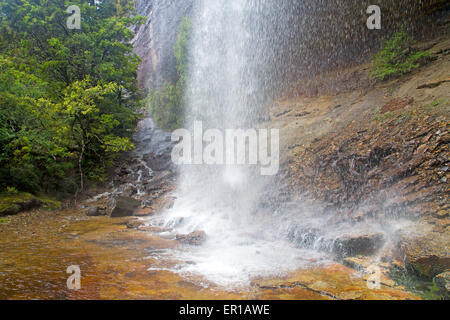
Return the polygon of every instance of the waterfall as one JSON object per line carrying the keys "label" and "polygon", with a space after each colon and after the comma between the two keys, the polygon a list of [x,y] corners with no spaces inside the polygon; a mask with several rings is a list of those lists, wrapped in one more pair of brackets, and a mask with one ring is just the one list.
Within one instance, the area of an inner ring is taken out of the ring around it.
{"label": "waterfall", "polygon": [[[263,276],[279,276],[291,270],[326,263],[351,251],[352,243],[371,242],[360,246],[379,248],[395,234],[398,224],[383,220],[369,219],[359,222],[337,214],[336,209],[306,202],[310,195],[295,194],[293,190],[283,191],[283,177],[263,175],[260,170],[262,163],[238,165],[227,163],[205,164],[204,145],[225,136],[228,130],[263,130],[277,121],[269,121],[269,108],[286,87],[290,77],[298,79],[297,66],[303,66],[299,72],[305,74],[319,70],[334,59],[323,60],[315,55],[332,36],[328,34],[321,38],[320,45],[307,37],[309,31],[319,28],[322,16],[315,13],[324,4],[307,1],[293,3],[274,0],[197,0],[191,12],[192,28],[189,49],[189,61],[185,99],[184,131],[189,133],[194,143],[188,147],[192,163],[179,166],[180,174],[174,196],[176,200],[173,206],[162,214],[152,218],[151,224],[171,228],[168,238],[174,239],[176,235],[184,235],[201,230],[207,234],[207,241],[199,246],[181,246],[167,253],[169,258],[160,261],[172,261],[171,271],[202,276],[215,283],[227,286],[248,284],[253,278]],[[324,65],[301,65],[298,51],[306,53],[305,62],[316,60]],[[338,56],[347,52],[338,48],[325,53]],[[272,143],[264,149],[272,154],[285,149],[275,149]],[[222,141],[218,148],[228,153],[227,141]],[[212,130],[219,135],[205,137],[203,133]],[[242,149],[251,150],[250,138]],[[365,203],[354,210],[364,210]],[[257,139],[260,148],[264,139]],[[338,24],[340,19],[330,20]],[[164,263],[161,268],[168,269]]]}
{"label": "waterfall", "polygon": [[[261,196],[272,188],[273,177],[262,176],[256,165],[212,165],[198,164],[182,166],[174,207],[163,215],[163,224],[174,228],[176,233],[184,234],[199,230],[206,231],[208,241],[200,247],[183,248],[179,250],[177,258],[194,262],[181,266],[181,272],[200,274],[218,284],[246,284],[254,276],[279,274],[284,271],[298,267],[302,257],[317,258],[317,253],[306,254],[278,235],[274,227],[272,212],[266,212],[261,205]],[[195,122],[201,121],[204,130],[249,129],[258,127],[266,115],[266,107],[270,101],[268,92],[269,74],[267,61],[273,47],[266,39],[264,24],[270,23],[264,13],[270,1],[212,0],[197,1],[194,8],[187,93],[186,97],[185,128],[193,132]],[[194,159],[198,152],[194,149]]]}
{"label": "waterfall", "polygon": [[[257,97],[261,91],[251,50],[256,49],[254,43],[255,33],[246,23],[249,13],[255,9],[252,2],[235,0],[223,2],[218,0],[208,1],[199,1],[194,13],[190,68],[188,80],[186,119],[186,127],[192,130],[194,121],[202,121],[203,129],[243,129],[252,128],[256,123],[261,106],[257,102]],[[237,219],[248,217],[255,204],[259,188],[256,179],[249,167],[200,165],[182,167],[181,184],[181,193],[192,197],[199,198],[199,202],[205,202],[206,210],[212,211],[216,208],[227,208],[223,214],[230,217],[234,224]],[[219,217],[204,217],[215,220]]]}

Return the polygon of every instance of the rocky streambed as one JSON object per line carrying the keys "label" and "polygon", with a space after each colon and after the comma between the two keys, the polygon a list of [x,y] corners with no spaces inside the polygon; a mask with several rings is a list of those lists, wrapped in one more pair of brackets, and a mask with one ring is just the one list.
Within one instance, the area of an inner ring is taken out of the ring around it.
{"label": "rocky streambed", "polygon": [[[167,222],[165,215],[176,200],[177,173],[170,160],[172,144],[169,134],[158,129],[150,118],[143,119],[138,126],[135,138],[137,148],[118,166],[108,187],[94,192],[70,209],[50,211],[36,205],[25,208],[32,210],[9,216],[0,222],[0,299],[411,299],[448,297],[449,281],[449,221],[448,191],[449,81],[448,39],[441,39],[429,45],[436,60],[421,71],[393,82],[367,87],[355,85],[351,90],[317,96],[291,97],[273,104],[270,122],[263,125],[281,128],[283,165],[279,183],[263,194],[260,210],[254,214],[259,224],[238,238],[240,245],[266,238],[268,228],[279,236],[276,251],[284,246],[292,248],[278,263],[292,266],[277,274],[248,270],[248,279],[227,285],[215,282],[207,274],[195,271],[204,267],[205,254],[218,249],[201,227],[181,234],[176,227],[183,224],[183,217]],[[67,267],[80,266],[81,290],[69,290]],[[238,266],[245,257],[263,263],[266,252],[253,249],[235,257]],[[367,65],[349,71],[356,82],[367,76]],[[209,265],[209,272],[219,266]],[[211,251],[200,251],[205,246]]]}
{"label": "rocky streambed", "polygon": [[[75,208],[60,211],[56,210],[36,209],[8,217],[8,222],[0,224],[0,299],[419,299],[417,297],[382,274],[380,286],[375,289],[368,287],[369,274],[343,264],[330,261],[301,268],[270,277],[255,276],[248,282],[231,286],[219,285],[194,272],[181,272],[183,267],[197,262],[180,259],[174,252],[191,250],[204,244],[209,236],[200,230],[187,234],[177,234],[170,228],[152,224],[153,218],[164,214],[164,210],[174,203],[173,185],[177,176],[167,157],[171,144],[167,134],[157,129],[151,119],[144,119],[139,125],[135,139],[138,147],[124,164],[116,170],[113,181],[107,190],[83,201]],[[71,266],[79,266],[81,274],[81,289],[71,291],[67,285],[68,274],[67,269]],[[365,246],[361,237],[356,243],[351,239],[341,239],[340,248],[351,247],[357,251]]]}
{"label": "rocky streambed", "polygon": [[[61,211],[35,210],[21,213],[9,217],[9,222],[0,224],[0,299],[315,299],[416,299],[420,298],[381,273],[379,287],[371,288],[368,284],[371,274],[364,269],[367,259],[353,258],[343,263],[337,263],[330,260],[325,263],[312,263],[311,267],[301,268],[270,277],[255,276],[248,282],[233,286],[221,286],[196,273],[177,272],[187,265],[193,265],[195,261],[181,260],[173,252],[182,250],[187,252],[207,241],[208,235],[200,230],[189,234],[175,234],[171,229],[152,224],[152,218],[164,214],[164,208],[170,208],[174,200],[173,188],[176,176],[174,170],[166,160],[170,144],[167,134],[155,128],[151,119],[144,119],[140,124],[136,139],[138,147],[124,166],[118,168],[109,189],[80,203],[79,207]],[[335,241],[335,252],[351,251],[352,255],[363,253],[383,239],[356,236]],[[67,289],[68,266],[79,266],[81,273],[81,288],[77,290]]]}
{"label": "rocky streambed", "polygon": [[[316,216],[323,216],[327,225],[342,226],[356,230],[363,225],[370,226],[371,230],[366,236],[363,252],[345,252],[339,255],[348,265],[354,265],[355,254],[364,256],[363,260],[375,260],[398,267],[406,274],[428,280],[441,289],[443,296],[449,295],[443,279],[447,279],[450,266],[449,197],[449,90],[448,80],[450,67],[448,52],[450,44],[447,36],[420,45],[427,48],[435,61],[411,75],[380,84],[368,84],[370,64],[344,70],[340,75],[352,83],[352,89],[335,91],[317,96],[304,96],[281,101],[272,109],[272,124],[281,126],[285,142],[284,176],[289,185],[281,193],[289,201],[296,197],[310,200],[320,208]],[[312,226],[301,225],[292,227],[292,239],[306,245],[321,245],[321,230]]]}
{"label": "rocky streambed", "polygon": [[[174,248],[189,250],[190,245],[160,235],[162,230],[143,228],[128,228],[136,218],[112,218],[105,216],[87,217],[84,210],[67,210],[63,211],[37,211],[25,212],[11,218],[10,223],[0,225],[0,289],[0,299],[417,299],[418,297],[383,277],[380,289],[372,290],[367,287],[367,277],[348,267],[333,263],[310,269],[302,269],[274,278],[254,278],[250,284],[236,288],[223,288],[195,274],[186,275],[174,272],[178,266],[190,262],[178,261],[169,255]],[[81,290],[69,290],[66,285],[69,275],[65,270],[72,265],[80,266],[81,274]]]}

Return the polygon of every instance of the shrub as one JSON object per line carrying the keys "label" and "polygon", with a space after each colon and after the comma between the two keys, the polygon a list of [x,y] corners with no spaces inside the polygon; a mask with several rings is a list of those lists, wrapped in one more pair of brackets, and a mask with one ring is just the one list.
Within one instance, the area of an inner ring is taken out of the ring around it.
{"label": "shrub", "polygon": [[397,33],[389,40],[385,42],[385,46],[379,53],[374,56],[373,60],[374,64],[372,69],[371,76],[380,80],[386,80],[392,78],[398,77],[411,72],[413,70],[418,68],[430,60],[431,56],[428,52],[420,51],[416,49],[412,48],[413,41],[404,30]]}

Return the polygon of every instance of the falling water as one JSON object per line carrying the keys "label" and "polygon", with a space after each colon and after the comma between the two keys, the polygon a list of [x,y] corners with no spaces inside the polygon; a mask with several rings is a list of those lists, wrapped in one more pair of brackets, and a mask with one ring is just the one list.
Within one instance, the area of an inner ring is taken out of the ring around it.
{"label": "falling water", "polygon": [[[335,212],[308,205],[301,198],[294,195],[286,201],[277,196],[278,177],[263,177],[255,166],[216,166],[197,164],[182,167],[174,206],[160,217],[153,218],[151,223],[173,228],[172,238],[175,234],[187,234],[194,231],[206,231],[207,242],[199,247],[183,247],[168,254],[183,262],[175,265],[174,270],[187,274],[199,274],[216,283],[226,285],[236,285],[247,284],[255,276],[276,276],[295,269],[328,262],[336,240],[343,235],[367,232],[389,231],[389,222],[382,226],[377,221],[363,222],[357,225],[347,221],[332,223]],[[292,52],[291,39],[298,36],[289,24],[304,12],[321,6],[308,1],[289,4],[271,0],[244,1],[240,0],[200,0],[195,2],[192,15],[193,27],[190,46],[190,59],[185,116],[185,127],[192,132],[195,121],[202,121],[203,131],[210,129],[245,129],[262,127],[268,118],[268,107],[282,90],[283,78],[292,75],[292,66],[297,65],[295,56],[285,53]],[[342,50],[334,50],[329,54],[344,55]],[[308,45],[297,47],[307,52]]]}
{"label": "falling water", "polygon": [[[182,167],[176,202],[173,208],[164,215],[164,224],[174,228],[176,233],[188,233],[198,230],[206,231],[208,241],[200,247],[182,248],[177,254],[179,259],[192,262],[181,267],[181,272],[200,274],[217,283],[226,285],[246,284],[253,276],[276,275],[317,258],[317,254],[313,252],[306,254],[275,232],[273,216],[261,206],[261,195],[271,187],[273,178],[261,176],[253,166],[225,166],[193,165]],[[203,129],[243,129],[256,128],[265,117],[268,100],[269,71],[263,62],[273,47],[265,40],[264,23],[271,23],[262,15],[270,1],[212,0],[198,1],[194,9],[192,38],[190,51],[191,55],[188,82],[186,118],[185,127],[192,130],[194,121],[202,121]]]}

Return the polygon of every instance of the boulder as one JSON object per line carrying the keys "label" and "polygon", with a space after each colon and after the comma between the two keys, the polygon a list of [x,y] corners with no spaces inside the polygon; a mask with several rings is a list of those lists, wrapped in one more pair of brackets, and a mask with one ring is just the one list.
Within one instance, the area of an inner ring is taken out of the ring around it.
{"label": "boulder", "polygon": [[139,207],[141,202],[137,200],[129,197],[119,197],[116,199],[116,203],[114,208],[111,214],[111,217],[122,217],[133,216],[135,212]]}
{"label": "boulder", "polygon": [[343,265],[361,272],[363,272],[370,268],[370,267],[373,263],[373,261],[369,260],[370,258],[362,256],[357,256],[355,257],[348,257],[343,260]]}
{"label": "boulder", "polygon": [[138,209],[138,210],[134,212],[134,216],[140,217],[144,217],[152,215],[154,213],[152,208],[146,208],[142,209]]}
{"label": "boulder", "polygon": [[128,227],[126,228],[133,229],[138,229],[140,227],[145,225],[145,223],[139,220],[130,220],[132,221],[128,221],[126,225]]}
{"label": "boulder", "polygon": [[0,200],[0,216],[15,215],[23,211],[27,211],[41,207],[44,203],[30,194],[24,193],[21,194],[6,196]]}
{"label": "boulder", "polygon": [[450,257],[444,253],[439,253],[437,254],[431,254],[420,256],[407,256],[408,264],[410,266],[417,272],[430,278],[438,274],[448,268],[450,268]]}
{"label": "boulder", "polygon": [[143,159],[147,164],[153,171],[163,171],[169,168],[172,164],[171,154],[169,153],[162,153],[158,154],[152,153],[148,153],[143,156]]}
{"label": "boulder", "polygon": [[42,201],[36,198],[32,198],[34,199],[29,199],[24,201],[19,204],[20,206],[22,211],[33,210],[31,209],[39,208],[43,203]]}
{"label": "boulder", "polygon": [[86,215],[89,216],[102,216],[107,215],[107,208],[103,207],[91,207],[86,210]]}
{"label": "boulder", "polygon": [[341,237],[336,239],[333,244],[332,250],[339,258],[343,258],[357,255],[368,256],[374,254],[377,250],[381,248],[385,242],[385,238],[383,233],[366,233],[368,234],[354,235],[345,235]]}
{"label": "boulder", "polygon": [[[447,247],[450,242],[450,235],[447,231],[442,233],[432,231],[424,232],[427,230],[418,230],[426,233],[420,233],[420,234],[408,232],[400,232],[399,242],[400,246],[400,257],[404,258],[406,266],[408,267],[417,273],[428,278],[432,278],[450,269],[450,255]],[[423,224],[420,228],[424,229]]]}
{"label": "boulder", "polygon": [[130,197],[135,194],[137,193],[137,191],[136,186],[135,186],[131,184],[125,184],[122,188],[121,186],[120,195],[123,197]]}
{"label": "boulder", "polygon": [[202,244],[206,241],[206,233],[203,231],[195,231],[191,233],[186,235],[184,235],[180,234],[176,235],[176,240],[181,243],[183,244],[194,245],[198,246]]}
{"label": "boulder", "polygon": [[18,203],[13,203],[4,208],[1,208],[0,211],[0,216],[16,215],[17,214],[21,212],[21,208]]}
{"label": "boulder", "polygon": [[153,226],[148,226],[146,227],[139,228],[139,231],[143,231],[147,232],[158,233],[169,232],[173,230],[170,228],[159,227]]}
{"label": "boulder", "polygon": [[450,294],[450,271],[447,271],[438,275],[434,278],[434,281],[436,285],[440,290],[442,294],[446,297],[448,297]]}
{"label": "boulder", "polygon": [[166,209],[171,209],[173,206],[175,202],[176,198],[172,196],[168,195],[163,195],[154,200],[152,207],[154,212],[161,212]]}

